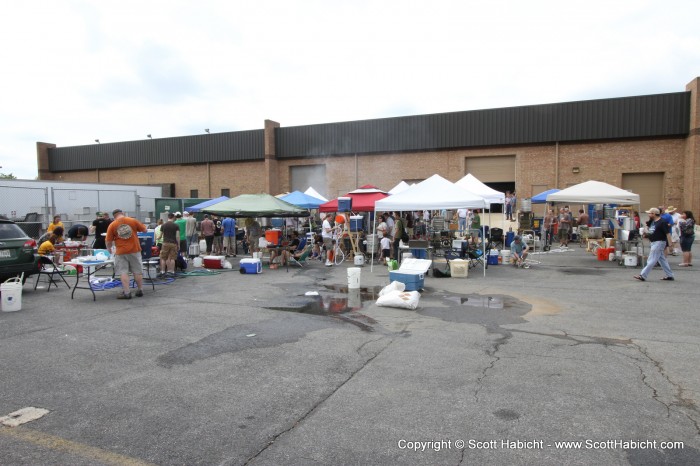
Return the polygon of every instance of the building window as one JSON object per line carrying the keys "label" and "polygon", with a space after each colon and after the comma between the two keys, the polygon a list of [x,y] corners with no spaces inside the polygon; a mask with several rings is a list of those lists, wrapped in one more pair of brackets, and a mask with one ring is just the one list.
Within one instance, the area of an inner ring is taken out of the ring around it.
{"label": "building window", "polygon": [[221,191],[221,196],[231,197],[230,196],[230,189],[228,188],[222,188]]}
{"label": "building window", "polygon": [[198,190],[196,189],[192,189],[194,190],[190,190],[190,198],[198,198]]}

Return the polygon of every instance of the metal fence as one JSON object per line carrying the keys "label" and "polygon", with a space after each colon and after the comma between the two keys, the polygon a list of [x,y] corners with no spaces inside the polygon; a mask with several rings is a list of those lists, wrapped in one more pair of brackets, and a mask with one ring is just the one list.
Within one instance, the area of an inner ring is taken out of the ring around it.
{"label": "metal fence", "polygon": [[135,190],[94,189],[0,186],[0,215],[15,222],[32,238],[39,238],[46,230],[54,215],[60,215],[66,229],[74,224],[79,223],[90,226],[96,217],[97,212],[111,212],[117,208],[124,210],[128,215],[148,223],[152,222],[155,215],[155,198],[141,198]]}

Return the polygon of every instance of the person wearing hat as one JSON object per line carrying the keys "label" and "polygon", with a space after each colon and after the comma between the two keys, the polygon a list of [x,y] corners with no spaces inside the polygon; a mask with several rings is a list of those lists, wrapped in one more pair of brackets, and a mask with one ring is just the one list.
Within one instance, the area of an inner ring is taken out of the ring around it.
{"label": "person wearing hat", "polygon": [[524,262],[527,257],[528,253],[528,247],[526,243],[522,239],[520,235],[515,235],[511,244],[510,251],[511,249],[511,261],[514,266],[522,268],[529,268],[529,266]]}
{"label": "person wearing hat", "polygon": [[90,229],[90,233],[96,235],[93,244],[93,249],[107,249],[105,241],[106,231],[107,233],[108,228],[112,221],[110,218],[109,213],[105,212],[97,212],[96,218],[92,223]]}
{"label": "person wearing hat", "polygon": [[677,256],[681,253],[681,249],[679,245],[680,240],[681,236],[680,225],[681,215],[679,211],[673,206],[668,206],[666,210],[666,214],[670,215],[671,219],[669,223],[671,226],[671,231],[672,243],[670,251],[673,256]]}
{"label": "person wearing hat", "polygon": [[118,294],[117,299],[131,299],[129,272],[133,275],[138,288],[136,292],[137,297],[143,297],[143,278],[141,248],[137,232],[147,232],[146,226],[134,218],[127,217],[120,208],[113,211],[114,220],[109,226],[106,237],[106,243],[109,250],[115,247],[114,266],[115,274],[119,275],[123,290]]}
{"label": "person wearing hat", "polygon": [[644,236],[648,237],[651,244],[651,248],[646,265],[639,274],[633,277],[639,281],[646,281],[650,272],[657,263],[660,263],[665,275],[661,280],[670,281],[674,280],[674,276],[664,252],[669,244],[671,244],[671,228],[666,220],[662,219],[660,210],[656,208],[652,208],[646,211],[650,218],[648,229]]}

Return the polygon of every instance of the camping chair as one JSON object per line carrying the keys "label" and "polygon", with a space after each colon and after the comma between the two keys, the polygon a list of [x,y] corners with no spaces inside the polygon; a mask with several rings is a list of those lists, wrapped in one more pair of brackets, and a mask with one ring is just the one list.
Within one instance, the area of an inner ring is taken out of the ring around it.
{"label": "camping chair", "polygon": [[293,265],[297,265],[302,268],[304,264],[311,253],[313,249],[313,245],[309,244],[303,251],[299,257],[295,258],[292,253],[289,257],[289,263]]}
{"label": "camping chair", "polygon": [[492,244],[492,247],[500,249],[504,248],[504,242],[503,229],[494,227],[490,229],[490,233],[489,240]]}
{"label": "camping chair", "polygon": [[[470,244],[466,250],[466,258],[469,262],[469,269],[479,266],[484,266],[485,263],[485,268],[488,268],[488,263],[485,259],[483,251],[478,244]],[[491,243],[488,243],[486,247],[487,252],[491,247]]]}
{"label": "camping chair", "polygon": [[58,289],[58,282],[56,278],[60,278],[70,290],[71,287],[65,279],[63,275],[69,272],[67,270],[57,267],[52,258],[45,256],[39,256],[39,270],[34,289],[36,290],[41,276],[44,275],[48,276],[49,285],[47,291],[50,291],[52,283]]}

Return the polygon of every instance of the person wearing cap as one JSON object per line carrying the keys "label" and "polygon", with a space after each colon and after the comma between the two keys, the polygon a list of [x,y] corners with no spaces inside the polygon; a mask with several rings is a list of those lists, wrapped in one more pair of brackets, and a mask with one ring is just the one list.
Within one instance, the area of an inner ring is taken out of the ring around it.
{"label": "person wearing cap", "polygon": [[524,262],[527,257],[528,253],[528,247],[526,243],[522,241],[521,235],[515,235],[512,242],[510,247],[511,253],[511,261],[514,266],[522,268],[529,268]]}
{"label": "person wearing cap", "polygon": [[175,213],[175,219],[174,223],[179,227],[180,231],[180,251],[182,255],[186,256],[188,252],[187,248],[186,231],[186,221],[183,217],[182,213],[179,211]]}
{"label": "person wearing cap", "polygon": [[669,244],[671,244],[671,230],[667,221],[662,218],[660,210],[656,208],[652,208],[645,212],[649,215],[649,226],[646,234],[651,244],[651,248],[646,265],[642,270],[639,275],[634,276],[635,280],[646,281],[650,272],[657,263],[660,263],[665,275],[661,280],[670,281],[674,280],[674,276],[664,252]]}
{"label": "person wearing cap", "polygon": [[90,229],[90,233],[95,235],[95,239],[93,243],[93,249],[107,249],[106,247],[105,238],[107,230],[109,226],[112,221],[109,216],[108,212],[97,212],[96,217],[97,217],[92,223]]}
{"label": "person wearing cap", "polygon": [[113,214],[114,220],[109,226],[106,237],[106,243],[109,250],[115,245],[114,267],[115,273],[120,276],[122,291],[118,294],[117,299],[131,299],[129,272],[133,274],[137,286],[136,297],[143,297],[143,281],[142,260],[140,242],[137,233],[147,231],[146,226],[134,218],[127,217],[121,209],[114,209]]}

